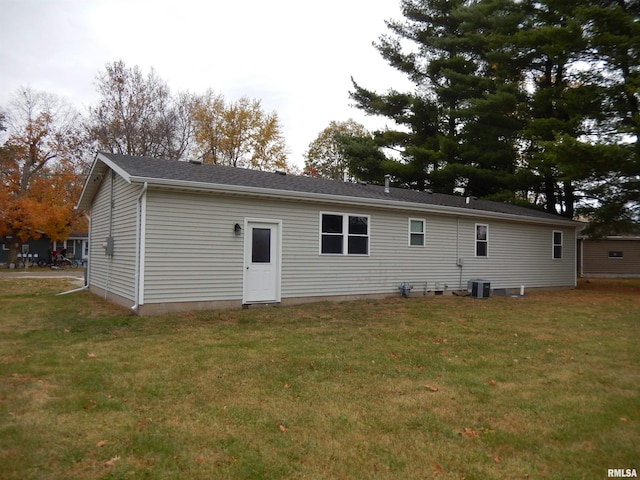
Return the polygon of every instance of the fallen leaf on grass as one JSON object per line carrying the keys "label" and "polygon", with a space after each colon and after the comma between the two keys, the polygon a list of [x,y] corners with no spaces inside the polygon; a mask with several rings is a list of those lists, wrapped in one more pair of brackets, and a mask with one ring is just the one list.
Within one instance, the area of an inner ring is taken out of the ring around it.
{"label": "fallen leaf on grass", "polygon": [[439,390],[439,388],[435,386],[427,385],[425,385],[425,388],[430,391],[433,392],[438,392]]}
{"label": "fallen leaf on grass", "polygon": [[464,435],[468,437],[473,438],[479,437],[479,433],[470,428],[466,427],[462,433]]}
{"label": "fallen leaf on grass", "polygon": [[291,387],[291,385],[287,383],[284,385],[285,390],[286,389],[290,389]]}
{"label": "fallen leaf on grass", "polygon": [[197,463],[202,463],[204,462],[204,458],[202,457],[197,457],[196,460]]}
{"label": "fallen leaf on grass", "polygon": [[492,456],[495,463],[500,463],[499,459],[497,455],[498,454],[493,454]]}
{"label": "fallen leaf on grass", "polygon": [[103,440],[99,441],[98,441],[96,445],[98,447],[102,447],[107,443]]}
{"label": "fallen leaf on grass", "polygon": [[112,458],[104,463],[104,466],[107,467],[113,467],[118,460],[120,460],[120,456],[116,456]]}
{"label": "fallen leaf on grass", "polygon": [[96,358],[97,355],[94,353],[88,353],[87,356],[89,358]]}
{"label": "fallen leaf on grass", "polygon": [[283,426],[285,425],[280,424],[279,427],[279,428],[284,434],[287,430],[287,427]]}
{"label": "fallen leaf on grass", "polygon": [[490,386],[496,386],[497,384],[495,380],[490,380],[489,383]]}
{"label": "fallen leaf on grass", "polygon": [[436,464],[432,466],[434,472],[438,474],[443,473],[444,473],[443,469],[442,468],[439,464]]}

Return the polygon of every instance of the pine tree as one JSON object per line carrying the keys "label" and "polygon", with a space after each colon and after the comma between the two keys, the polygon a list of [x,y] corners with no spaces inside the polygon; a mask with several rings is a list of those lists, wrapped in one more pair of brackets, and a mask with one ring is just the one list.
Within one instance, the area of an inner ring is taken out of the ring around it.
{"label": "pine tree", "polygon": [[[592,206],[580,211],[595,215],[593,206],[609,204],[602,221],[617,209],[619,219],[638,218],[638,186],[640,182],[638,156],[639,114],[640,4],[635,0],[589,0],[582,2],[523,0],[402,0],[403,21],[387,21],[391,34],[381,37],[376,47],[391,66],[406,74],[415,85],[413,92],[403,93],[391,90],[383,95],[368,90],[355,83],[351,95],[358,107],[371,114],[392,118],[399,128],[375,134],[376,145],[398,150],[397,156],[380,158],[379,165],[401,183],[414,188],[431,188],[437,191],[534,204],[572,218],[577,204]],[[377,169],[369,161],[367,168],[374,173]],[[356,165],[360,160],[356,156],[350,161]]]}

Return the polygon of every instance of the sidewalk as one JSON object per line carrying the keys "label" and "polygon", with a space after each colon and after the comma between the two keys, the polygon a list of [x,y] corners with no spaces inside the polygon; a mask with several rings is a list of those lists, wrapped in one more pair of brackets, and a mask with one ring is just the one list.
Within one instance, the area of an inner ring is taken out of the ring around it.
{"label": "sidewalk", "polygon": [[26,272],[24,268],[16,269],[0,268],[0,278],[19,278],[23,279],[34,278],[62,278],[77,280],[84,282],[84,268],[72,269],[56,270],[49,268],[30,267]]}

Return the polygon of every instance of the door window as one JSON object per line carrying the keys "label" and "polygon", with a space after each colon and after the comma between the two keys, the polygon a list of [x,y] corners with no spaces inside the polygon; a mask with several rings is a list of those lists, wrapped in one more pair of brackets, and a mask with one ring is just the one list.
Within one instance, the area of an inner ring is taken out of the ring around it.
{"label": "door window", "polygon": [[271,230],[268,228],[252,228],[252,263],[271,263]]}

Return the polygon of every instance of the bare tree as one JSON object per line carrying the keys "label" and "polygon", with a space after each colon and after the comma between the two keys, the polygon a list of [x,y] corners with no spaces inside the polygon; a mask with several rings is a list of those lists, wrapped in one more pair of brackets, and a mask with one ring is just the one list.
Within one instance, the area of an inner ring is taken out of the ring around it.
{"label": "bare tree", "polygon": [[187,153],[192,135],[191,120],[192,96],[186,92],[173,97],[167,84],[159,78],[153,68],[145,78],[138,66],[129,69],[122,60],[106,65],[106,71],[98,76],[98,91],[103,95],[97,106],[90,109],[90,118],[86,128],[90,138],[95,142],[97,149],[121,154],[180,159]]}

